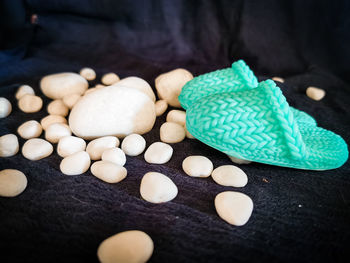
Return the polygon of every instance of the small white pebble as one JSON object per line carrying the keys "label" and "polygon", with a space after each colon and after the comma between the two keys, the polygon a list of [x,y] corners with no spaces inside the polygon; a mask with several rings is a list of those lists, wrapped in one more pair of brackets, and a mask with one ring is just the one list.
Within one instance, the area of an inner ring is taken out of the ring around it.
{"label": "small white pebble", "polygon": [[64,104],[70,109],[74,108],[73,107],[78,101],[81,97],[81,95],[77,93],[73,94],[70,94],[63,97],[63,99],[62,99]]}
{"label": "small white pebble", "polygon": [[94,88],[98,89],[106,87],[106,85],[100,84],[96,84]]}
{"label": "small white pebble", "polygon": [[161,142],[155,142],[149,146],[144,155],[145,161],[149,163],[156,164],[162,164],[166,163],[171,159],[173,152],[173,148],[169,145],[165,143]]}
{"label": "small white pebble", "polygon": [[64,116],[64,117],[68,115],[69,109],[63,102],[62,100],[58,99],[49,103],[47,107],[47,110],[50,115],[57,115]]}
{"label": "small white pebble", "polygon": [[60,165],[60,169],[63,174],[68,175],[77,175],[85,173],[89,168],[91,163],[90,158],[88,153],[84,151],[80,151],[66,157],[61,161]]}
{"label": "small white pebble", "polygon": [[91,68],[86,68],[88,67],[81,69],[79,74],[87,80],[90,81],[95,79],[96,78],[96,74],[95,71]]}
{"label": "small white pebble", "polygon": [[195,177],[209,177],[211,174],[213,170],[213,164],[207,157],[201,156],[187,156],[189,157],[185,158],[182,164],[182,167],[185,173],[190,176]]}
{"label": "small white pebble", "polygon": [[123,180],[127,175],[127,170],[123,166],[107,161],[97,161],[92,164],[91,169],[91,173],[99,179],[108,183],[117,183]]}
{"label": "small white pebble", "polygon": [[25,122],[21,125],[18,127],[17,131],[20,136],[25,139],[29,139],[38,137],[41,135],[42,131],[42,127],[39,122],[38,122],[35,120],[31,120],[26,122]]}
{"label": "small white pebble", "polygon": [[185,137],[185,131],[183,126],[179,124],[170,122],[166,122],[162,124],[160,128],[160,140],[167,143],[177,143],[183,141]]}
{"label": "small white pebble", "polygon": [[168,107],[168,102],[167,104],[166,100],[159,100],[155,102],[155,109],[156,115],[157,117],[162,115],[166,111]]}
{"label": "small white pebble", "polygon": [[154,172],[147,172],[143,177],[141,181],[140,193],[143,199],[149,202],[154,203],[162,203],[167,202],[173,200],[177,196],[178,190],[177,186],[173,182],[170,178],[160,173]]}
{"label": "small white pebble", "polygon": [[108,86],[113,84],[117,83],[120,79],[117,74],[113,73],[108,73],[104,75],[103,76],[101,80],[101,81],[103,84]]}
{"label": "small white pebble", "polygon": [[27,179],[26,177],[21,171],[13,169],[5,169],[0,171],[0,196],[5,197],[13,197],[17,196],[23,192],[26,189],[27,185]]}
{"label": "small white pebble", "polygon": [[108,161],[117,164],[121,166],[124,166],[126,162],[126,157],[125,153],[119,148],[115,147],[114,148],[110,148],[105,150],[102,154],[102,160],[104,161]]}
{"label": "small white pebble", "polygon": [[12,110],[12,106],[10,102],[5,98],[4,97],[0,97],[0,118],[4,118],[8,116],[11,112]]}
{"label": "small white pebble", "polygon": [[250,197],[242,193],[231,191],[227,191],[218,194],[215,198],[215,207],[218,214],[223,220],[230,224],[237,226],[241,226],[247,223],[252,213],[253,209],[253,202]]}
{"label": "small white pebble", "polygon": [[144,263],[148,261],[152,255],[154,249],[154,245],[152,239],[145,233],[141,231],[135,230],[131,230],[119,233],[108,238],[101,243],[98,248],[97,253],[98,258],[101,263],[112,263],[116,262],[129,263]]}
{"label": "small white pebble", "polygon": [[247,184],[248,180],[247,176],[244,171],[237,167],[232,165],[224,165],[214,169],[211,175],[214,181],[220,185],[227,186],[239,187],[243,187]]}
{"label": "small white pebble", "polygon": [[45,117],[40,121],[43,130],[46,130],[51,124],[58,123],[67,123],[67,121],[63,116],[57,115],[49,115]]}
{"label": "small white pebble", "polygon": [[277,81],[283,83],[284,83],[284,79],[280,77],[273,77],[272,80]]}
{"label": "small white pebble", "polygon": [[181,110],[171,110],[167,115],[166,120],[167,122],[171,122],[181,124],[179,125],[185,126],[186,122],[186,112]]}
{"label": "small white pebble", "polygon": [[57,147],[57,151],[58,155],[62,157],[66,157],[73,154],[77,152],[84,151],[86,148],[86,142],[82,139],[78,137],[72,136],[66,136],[59,139]]}
{"label": "small white pebble", "polygon": [[47,127],[47,128],[45,131],[45,139],[50,142],[53,143],[58,143],[59,139],[66,136],[70,136],[72,133],[68,125],[63,123],[54,123]]}
{"label": "small white pebble", "polygon": [[310,98],[314,100],[319,101],[324,98],[325,94],[326,94],[325,90],[315,87],[308,87],[306,90],[306,95]]}
{"label": "small white pebble", "polygon": [[18,102],[18,106],[20,109],[21,110],[26,113],[32,113],[40,111],[42,107],[43,103],[42,99],[39,97],[34,95],[26,94],[20,98]]}
{"label": "small white pebble", "polygon": [[111,148],[118,147],[119,145],[119,140],[117,137],[113,136],[107,136],[99,138],[93,140],[89,142],[86,148],[86,150],[90,156],[91,160],[100,160],[102,156],[102,154],[106,149]]}
{"label": "small white pebble", "polygon": [[38,138],[32,138],[34,139],[30,139],[25,142],[22,148],[22,153],[24,157],[30,160],[34,161],[42,159],[50,155],[53,151],[53,146],[48,142],[42,139]]}
{"label": "small white pebble", "polygon": [[236,157],[227,155],[233,163],[240,164],[249,164],[252,162],[247,160],[236,158]]}
{"label": "small white pebble", "polygon": [[28,85],[21,85],[18,89],[15,95],[16,99],[18,100],[22,97],[27,94],[31,95],[35,95],[35,93],[33,89],[33,88]]}
{"label": "small white pebble", "polygon": [[124,138],[121,145],[121,149],[123,150],[126,155],[132,156],[136,156],[142,153],[144,150],[146,146],[146,142],[144,138],[141,135],[137,134],[130,134]]}
{"label": "small white pebble", "polygon": [[10,157],[16,155],[19,150],[19,145],[17,136],[13,134],[7,134],[0,137],[0,157]]}
{"label": "small white pebble", "polygon": [[186,138],[191,139],[195,139],[195,137],[187,130],[186,125],[185,123],[184,130],[185,128]]}

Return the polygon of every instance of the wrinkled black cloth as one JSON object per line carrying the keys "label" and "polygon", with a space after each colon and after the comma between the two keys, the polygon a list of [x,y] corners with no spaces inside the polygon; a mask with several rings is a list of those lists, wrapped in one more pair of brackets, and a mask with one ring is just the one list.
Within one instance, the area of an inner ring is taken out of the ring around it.
{"label": "wrinkled black cloth", "polygon": [[[190,155],[204,155],[211,159],[215,167],[231,163],[227,156],[195,140],[188,139],[173,145],[174,155],[168,163],[163,165],[146,164],[142,155],[127,158],[128,177],[120,183],[108,184],[99,180],[89,172],[78,176],[64,176],[59,169],[61,158],[55,153],[49,157],[38,161],[29,161],[20,154],[7,158],[0,158],[0,169],[13,168],[23,171],[28,177],[28,188],[16,198],[0,198],[0,262],[97,262],[96,252],[101,240],[124,230],[137,229],[147,232],[154,240],[155,250],[149,262],[349,262],[350,224],[350,162],[338,169],[327,171],[306,171],[259,164],[239,165],[248,175],[249,181],[245,188],[225,187],[218,185],[210,178],[192,178],[184,174],[181,165],[183,159]],[[78,72],[83,67],[93,67],[97,73],[97,79],[91,85],[98,84],[103,73],[116,72],[120,77],[141,76],[154,87],[154,78],[160,74],[179,67],[186,68],[195,75],[230,66],[236,59],[244,59],[261,80],[279,75],[286,80],[284,84],[279,84],[290,105],[313,115],[320,126],[335,132],[350,142],[349,84],[350,22],[348,1],[196,1],[114,1],[108,0],[60,1],[29,0],[12,5],[7,0],[1,3],[0,96],[8,98],[14,109],[9,117],[0,119],[0,135],[16,132],[18,126],[25,121],[44,118],[49,100],[42,95],[39,86],[40,78],[47,74],[66,71]],[[237,227],[228,224],[219,218],[214,207],[215,195],[228,189],[248,194],[254,202],[253,215],[245,226]],[[151,204],[141,199],[139,189],[142,176],[149,171],[161,172],[170,177],[180,189],[178,195],[173,201],[163,204]],[[20,84],[30,84],[44,100],[44,107],[39,113],[25,114],[19,110],[14,95]],[[317,103],[304,95],[307,86],[316,86],[326,90],[326,97]],[[148,145],[159,140],[159,129],[165,118],[165,114],[158,118],[152,131],[144,136]],[[19,138],[21,147],[25,140]]]}

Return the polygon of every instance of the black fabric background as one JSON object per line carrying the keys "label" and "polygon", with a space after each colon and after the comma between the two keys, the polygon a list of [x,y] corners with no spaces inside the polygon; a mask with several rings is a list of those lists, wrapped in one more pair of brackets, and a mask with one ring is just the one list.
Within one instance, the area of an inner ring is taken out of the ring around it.
{"label": "black fabric background", "polygon": [[[242,189],[218,186],[211,178],[197,179],[186,176],[181,168],[182,161],[187,155],[198,154],[208,156],[216,166],[230,163],[227,156],[195,140],[187,140],[173,145],[174,154],[170,162],[164,165],[148,165],[141,156],[127,158],[128,177],[118,184],[107,184],[92,176],[90,172],[79,176],[65,176],[59,172],[60,159],[56,154],[35,162],[25,159],[20,153],[13,157],[0,159],[0,169],[18,168],[28,176],[28,186],[24,193],[15,198],[0,198],[0,262],[97,262],[96,251],[99,243],[107,237],[121,231],[137,229],[147,232],[154,240],[155,250],[150,262],[349,262],[350,220],[350,167],[349,162],[339,169],[327,171],[306,171],[270,166],[262,164],[239,165],[248,175],[249,183]],[[276,76],[284,77],[286,82],[280,85],[290,104],[314,116],[320,126],[340,134],[346,142],[350,142],[349,100],[350,16],[348,1],[168,1],[113,1],[109,0],[63,1],[28,0],[24,2],[7,0],[0,3],[0,96],[8,98],[14,107],[9,117],[0,120],[0,135],[15,133],[18,126],[25,121],[33,119],[39,120],[47,114],[45,108],[36,114],[25,114],[18,110],[14,94],[20,84],[30,84],[40,96],[39,79],[46,74],[65,71],[78,71],[87,65],[97,70],[98,78],[91,85],[98,83],[103,73],[116,72],[121,78],[133,75],[144,78],[154,87],[154,78],[160,74],[178,67],[186,68],[196,75],[229,66],[235,60],[244,59],[260,79]],[[245,226],[239,227],[228,225],[217,216],[213,203],[215,195],[224,190],[236,190],[247,194],[254,200],[254,210],[251,218]],[[139,192],[140,179],[147,171],[159,171],[169,176],[178,186],[179,194],[172,202],[156,205],[141,200]],[[305,96],[305,90],[310,84],[326,90],[327,96],[320,102],[313,101]],[[165,120],[165,114],[157,119],[153,130],[145,136],[148,145],[159,140],[159,127]],[[30,24],[31,14],[37,14],[36,24]]]}

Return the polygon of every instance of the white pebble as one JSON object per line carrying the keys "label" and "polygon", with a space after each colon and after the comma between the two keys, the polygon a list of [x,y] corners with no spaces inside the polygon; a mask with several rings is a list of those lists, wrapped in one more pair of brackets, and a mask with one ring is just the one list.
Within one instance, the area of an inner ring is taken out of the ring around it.
{"label": "white pebble", "polygon": [[57,151],[58,155],[62,157],[66,157],[73,154],[77,152],[84,151],[86,148],[86,143],[83,139],[73,136],[66,136],[59,139],[57,147]]}
{"label": "white pebble", "polygon": [[34,161],[42,159],[50,155],[53,151],[53,146],[48,142],[42,139],[38,138],[33,138],[25,142],[22,148],[22,153],[24,157],[30,160]]}
{"label": "white pebble", "polygon": [[45,139],[50,142],[53,143],[57,143],[61,137],[69,136],[72,134],[70,129],[68,125],[63,123],[54,123],[47,127],[47,128],[45,131]]}
{"label": "white pebble", "polygon": [[114,85],[118,86],[122,86],[130,88],[134,88],[142,92],[148,96],[154,103],[156,99],[155,96],[155,95],[150,85],[144,80],[141,78],[132,76],[123,79],[119,81]]}
{"label": "white pebble", "polygon": [[325,90],[315,87],[309,87],[306,89],[306,93],[308,97],[314,100],[318,101],[324,98],[325,94],[326,94]]}
{"label": "white pebble", "polygon": [[185,137],[185,131],[183,126],[179,124],[170,122],[166,122],[162,124],[160,128],[160,140],[167,143],[177,143],[183,141]]}
{"label": "white pebble", "polygon": [[98,178],[108,183],[117,183],[123,180],[127,175],[127,171],[123,166],[107,161],[97,161],[92,164],[91,169],[91,173]]}
{"label": "white pebble", "polygon": [[66,157],[61,161],[60,165],[60,169],[63,174],[68,175],[77,175],[85,173],[89,168],[91,163],[90,158],[88,153],[84,151],[80,151]]}
{"label": "white pebble", "polygon": [[161,203],[170,201],[176,197],[178,192],[178,188],[177,187],[170,178],[160,173],[156,172],[147,172],[143,177],[141,181],[140,192],[143,199],[149,202],[154,203]]}
{"label": "white pebble", "polygon": [[251,163],[251,161],[237,158],[238,157],[230,156],[228,154],[228,156],[233,163],[240,164],[247,164]]}
{"label": "white pebble", "polygon": [[74,108],[73,107],[78,101],[81,97],[81,95],[77,93],[73,94],[70,94],[63,97],[63,99],[62,99],[64,104],[70,109]]}
{"label": "white pebble", "polygon": [[26,122],[25,122],[21,125],[18,127],[17,131],[20,136],[25,139],[29,139],[38,137],[41,135],[42,131],[42,127],[39,122],[38,122],[35,120],[31,120]]}
{"label": "white pebble", "polygon": [[171,159],[173,152],[173,148],[169,145],[165,143],[161,142],[155,142],[149,146],[144,155],[145,161],[149,163],[156,164],[162,164],[166,163]]}
{"label": "white pebble", "polygon": [[190,133],[186,127],[186,125],[185,123],[184,130],[185,128],[186,138],[191,139],[195,139],[195,137]]}
{"label": "white pebble", "polygon": [[90,68],[85,68],[81,69],[79,74],[87,80],[90,81],[95,79],[96,78],[96,74],[94,70]]}
{"label": "white pebble", "polygon": [[10,102],[5,98],[4,97],[0,97],[0,118],[4,118],[8,116],[11,112],[12,110],[12,106]]}
{"label": "white pebble", "polygon": [[15,95],[16,99],[18,100],[22,97],[27,94],[31,95],[35,95],[35,93],[33,89],[33,88],[28,85],[21,85],[18,89]]}
{"label": "white pebble", "polygon": [[156,115],[157,117],[162,115],[166,111],[168,107],[168,103],[164,100],[159,100],[157,101],[156,101],[155,105],[155,109]]}
{"label": "white pebble", "polygon": [[86,148],[87,153],[90,155],[91,160],[97,160],[101,159],[102,155],[102,154],[106,149],[111,148],[118,147],[119,145],[119,141],[117,137],[113,136],[107,136],[99,138],[98,138],[89,142]]}
{"label": "white pebble", "polygon": [[172,122],[177,123],[183,126],[185,126],[186,122],[186,112],[181,110],[172,110],[167,114],[166,121],[168,122]]}
{"label": "white pebble", "polygon": [[43,130],[46,130],[51,124],[58,123],[67,123],[67,121],[63,116],[57,115],[49,115],[45,117],[40,121]]}
{"label": "white pebble", "polygon": [[214,181],[219,184],[224,186],[243,187],[247,184],[248,180],[247,176],[244,171],[237,167],[232,165],[225,165],[218,167],[213,171],[211,175]]}
{"label": "white pebble", "polygon": [[42,109],[43,102],[41,98],[37,96],[28,94],[25,94],[20,98],[18,102],[18,106],[20,109],[21,110],[26,113],[32,113],[40,111],[41,107]]}
{"label": "white pebble", "polygon": [[59,99],[60,100],[55,100],[49,103],[47,107],[47,110],[50,115],[57,115],[64,116],[64,117],[68,115],[69,109],[63,102],[63,101]]}
{"label": "white pebble", "polygon": [[182,167],[185,173],[190,176],[195,177],[209,177],[211,174],[213,170],[213,164],[207,157],[201,156],[190,156],[186,158],[185,158],[182,164]]}
{"label": "white pebble", "polygon": [[132,156],[136,156],[142,153],[144,150],[146,146],[146,142],[144,138],[141,135],[137,134],[130,134],[124,138],[121,145],[121,149],[123,150],[126,155]]}
{"label": "white pebble", "polygon": [[124,152],[119,148],[115,148],[117,147],[113,148],[110,148],[105,150],[102,154],[102,160],[104,161],[108,161],[117,164],[121,166],[124,166],[126,162],[126,156]]}
{"label": "white pebble", "polygon": [[21,171],[13,169],[5,169],[1,171],[0,172],[0,196],[5,197],[14,197],[19,195],[20,194],[26,189],[27,185],[27,179],[26,177]]}
{"label": "white pebble", "polygon": [[148,261],[152,255],[154,248],[153,242],[151,238],[145,233],[141,231],[135,230],[128,231],[122,232],[108,238],[102,242],[98,248],[97,254],[98,258],[101,263],[113,263],[117,262],[128,263],[144,263]]}
{"label": "white pebble", "polygon": [[284,79],[280,77],[273,77],[272,80],[277,81],[283,83],[284,83]]}
{"label": "white pebble", "polygon": [[101,80],[101,82],[105,85],[110,86],[108,85],[112,85],[118,82],[120,79],[117,74],[113,73],[108,73],[104,75],[103,76]]}
{"label": "white pebble", "polygon": [[17,136],[13,134],[8,134],[0,137],[0,157],[9,157],[13,156],[17,153],[19,149],[19,145]]}
{"label": "white pebble", "polygon": [[237,226],[241,226],[247,223],[252,213],[253,209],[253,202],[250,197],[242,193],[231,191],[227,191],[218,194],[215,198],[215,207],[218,214],[223,220],[230,224]]}

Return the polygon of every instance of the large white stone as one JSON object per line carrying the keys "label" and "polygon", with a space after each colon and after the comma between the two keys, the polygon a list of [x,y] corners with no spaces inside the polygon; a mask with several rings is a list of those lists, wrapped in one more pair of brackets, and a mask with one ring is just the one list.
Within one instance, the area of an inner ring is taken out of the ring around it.
{"label": "large white stone", "polygon": [[57,151],[58,155],[62,157],[66,157],[73,154],[77,152],[84,151],[86,147],[86,143],[83,139],[73,136],[66,136],[59,139],[57,147]]}
{"label": "large white stone", "polygon": [[0,157],[9,157],[13,156],[17,153],[19,149],[19,145],[17,136],[13,134],[7,134],[0,137]]}
{"label": "large white stone", "polygon": [[13,169],[7,169],[0,171],[0,196],[5,197],[14,197],[22,193],[25,189],[27,185],[27,179],[26,177],[21,171]]}
{"label": "large white stone", "polygon": [[127,170],[123,166],[107,161],[97,161],[92,164],[91,169],[91,173],[98,178],[108,183],[117,183],[123,180],[127,175]]}
{"label": "large white stone", "polygon": [[34,161],[39,160],[48,156],[53,152],[53,146],[48,142],[42,139],[38,138],[33,138],[25,142],[22,148],[22,153],[24,157],[30,160]]}
{"label": "large white stone", "polygon": [[120,142],[119,141],[117,137],[113,136],[106,136],[90,141],[92,142],[89,142],[86,148],[86,150],[90,156],[91,160],[97,160],[101,159],[103,152],[107,149],[111,148],[118,147]]}
{"label": "large white stone", "polygon": [[84,151],[80,151],[66,157],[61,161],[60,165],[60,169],[63,174],[70,175],[78,175],[86,172],[89,168],[91,163],[90,158],[88,153]]}
{"label": "large white stone", "polygon": [[154,102],[155,102],[156,98],[154,93],[150,85],[146,81],[141,78],[133,76],[122,79],[112,86],[123,86],[125,87],[138,89],[140,91],[144,93]]}
{"label": "large white stone", "polygon": [[187,156],[189,157],[185,158],[182,164],[182,167],[185,173],[190,176],[195,177],[209,177],[211,174],[213,170],[213,164],[207,157],[201,156]]}
{"label": "large white stone", "polygon": [[69,124],[74,134],[85,139],[91,139],[102,136],[113,135],[121,138],[132,133],[143,134],[151,130],[156,119],[154,103],[148,96],[136,89],[120,86],[111,86],[99,89],[82,97],[74,106],[69,117]]}
{"label": "large white stone", "polygon": [[18,127],[17,131],[20,136],[25,139],[29,139],[39,137],[42,132],[42,127],[39,122],[38,122],[35,120],[31,120],[24,123]]}
{"label": "large white stone", "polygon": [[0,118],[2,118],[6,117],[10,114],[12,110],[12,106],[10,102],[5,98],[4,97],[0,97]]}
{"label": "large white stone", "polygon": [[239,168],[239,167],[232,165],[224,165],[214,169],[211,175],[214,181],[219,184],[224,186],[243,187],[247,184],[248,180],[247,176],[244,171]]}
{"label": "large white stone", "polygon": [[155,142],[149,146],[144,155],[145,161],[149,163],[156,164],[162,164],[166,163],[171,159],[173,152],[173,148],[168,144],[161,142]]}

